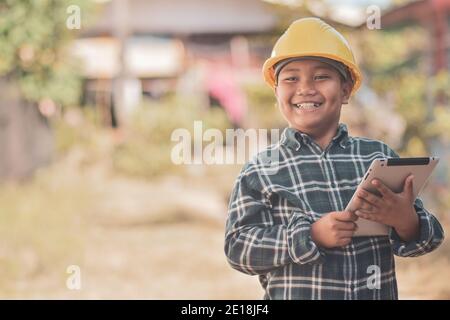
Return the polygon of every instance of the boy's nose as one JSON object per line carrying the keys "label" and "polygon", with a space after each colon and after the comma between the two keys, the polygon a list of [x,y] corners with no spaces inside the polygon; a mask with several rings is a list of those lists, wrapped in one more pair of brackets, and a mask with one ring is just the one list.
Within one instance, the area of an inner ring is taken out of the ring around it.
{"label": "boy's nose", "polygon": [[314,85],[313,81],[305,80],[301,81],[300,81],[296,91],[296,95],[302,96],[309,95],[313,95],[317,92],[314,86]]}

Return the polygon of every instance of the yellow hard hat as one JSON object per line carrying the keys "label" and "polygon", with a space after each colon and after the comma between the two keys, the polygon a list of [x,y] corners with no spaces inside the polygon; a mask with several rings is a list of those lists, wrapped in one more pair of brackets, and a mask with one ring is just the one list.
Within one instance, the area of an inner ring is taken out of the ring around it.
{"label": "yellow hard hat", "polygon": [[361,85],[362,75],[360,70],[356,64],[352,51],[346,39],[335,29],[320,19],[311,17],[301,19],[294,21],[276,43],[274,47],[270,58],[266,60],[263,66],[263,73],[265,81],[274,89],[276,85],[276,81],[274,67],[278,62],[289,58],[300,57],[323,57],[335,60],[344,64],[349,69],[353,82],[353,86],[351,94],[353,95]]}

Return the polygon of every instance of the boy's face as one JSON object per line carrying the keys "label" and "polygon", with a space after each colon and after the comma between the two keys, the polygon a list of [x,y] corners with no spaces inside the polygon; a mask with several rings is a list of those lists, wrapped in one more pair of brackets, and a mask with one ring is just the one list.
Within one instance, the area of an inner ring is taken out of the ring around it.
{"label": "boy's face", "polygon": [[351,90],[351,83],[342,79],[338,71],[328,64],[314,60],[301,60],[292,62],[283,67],[278,77],[277,86],[275,89],[277,99],[280,110],[290,126],[305,133],[307,133],[317,136],[325,133],[331,129],[335,129],[339,121],[341,107],[343,103],[347,103]]}

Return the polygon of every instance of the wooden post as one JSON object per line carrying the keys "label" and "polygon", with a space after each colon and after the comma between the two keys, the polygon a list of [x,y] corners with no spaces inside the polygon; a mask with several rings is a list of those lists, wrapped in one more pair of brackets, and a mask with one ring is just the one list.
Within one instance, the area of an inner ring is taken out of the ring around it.
{"label": "wooden post", "polygon": [[113,99],[119,127],[126,125],[125,93],[125,83],[128,73],[126,62],[126,43],[129,33],[129,4],[128,0],[114,0],[112,4],[113,6],[113,25],[114,23],[113,34],[119,42],[119,73],[114,80],[113,91]]}
{"label": "wooden post", "polygon": [[0,99],[0,148],[1,152],[0,161],[0,180],[22,180],[31,176],[36,168],[50,163],[53,150],[53,136],[47,118],[41,115],[36,105],[28,102],[24,101],[17,86],[14,81],[10,79],[0,78],[0,92],[2,92]]}

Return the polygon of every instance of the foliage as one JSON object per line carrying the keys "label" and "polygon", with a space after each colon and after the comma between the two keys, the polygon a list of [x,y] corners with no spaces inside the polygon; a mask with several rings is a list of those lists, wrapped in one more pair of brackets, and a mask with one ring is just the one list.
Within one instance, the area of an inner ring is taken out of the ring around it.
{"label": "foliage", "polygon": [[249,107],[248,116],[248,127],[269,129],[276,128],[282,128],[287,126],[286,122],[283,118],[276,103],[276,99],[272,90],[267,85],[260,83],[253,84],[249,84],[245,86],[245,90],[247,97]]}
{"label": "foliage", "polygon": [[75,5],[80,8],[82,22],[81,27],[88,20],[92,2],[88,0],[1,0],[0,5],[0,75],[18,82],[24,97],[30,101],[38,101],[44,98],[49,98],[60,104],[71,104],[77,101],[80,90],[80,80],[77,76],[76,67],[70,57],[67,46],[76,34],[76,30],[67,29],[66,21],[72,14],[67,12],[68,6]]}
{"label": "foliage", "polygon": [[[365,31],[361,37],[361,56],[364,57],[363,66],[366,71],[369,86],[380,96],[385,98],[393,103],[395,112],[401,115],[406,122],[406,130],[402,139],[403,143],[400,151],[406,154],[428,153],[431,139],[440,138],[446,134],[442,120],[447,112],[436,104],[437,91],[442,92],[448,80],[448,73],[444,72],[435,76],[430,76],[429,71],[431,62],[427,57],[429,49],[429,42],[426,31],[419,26],[410,25],[396,30],[385,30],[377,32],[371,31]],[[381,42],[384,49],[380,49]]]}
{"label": "foliage", "polygon": [[177,170],[182,168],[174,166],[171,160],[171,152],[172,148],[175,143],[171,141],[171,135],[174,130],[181,128],[187,129],[190,133],[191,139],[194,139],[194,121],[202,120],[202,131],[212,128],[220,129],[222,133],[231,126],[224,111],[218,108],[203,110],[197,105],[188,101],[179,101],[173,97],[169,97],[157,103],[148,103],[143,105],[137,110],[132,119],[125,141],[114,150],[113,155],[114,168],[119,172],[138,177],[152,177],[170,170]]}

